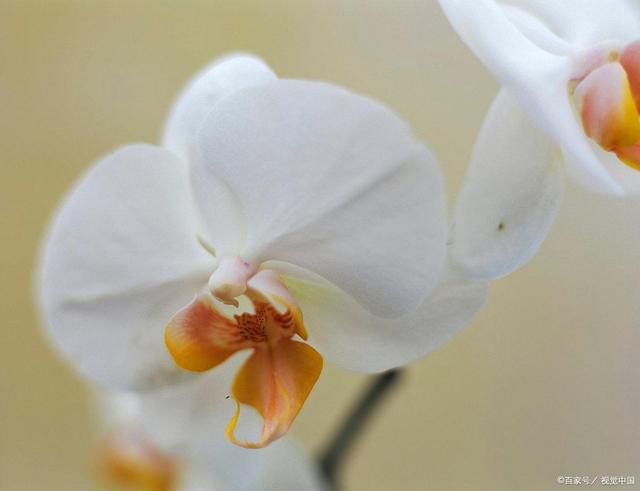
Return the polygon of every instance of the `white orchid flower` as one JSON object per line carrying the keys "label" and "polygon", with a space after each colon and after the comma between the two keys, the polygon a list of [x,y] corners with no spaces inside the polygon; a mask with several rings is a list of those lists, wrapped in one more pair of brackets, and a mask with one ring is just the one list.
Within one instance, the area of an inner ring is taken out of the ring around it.
{"label": "white orchid flower", "polygon": [[212,372],[190,383],[143,393],[100,391],[96,398],[101,430],[98,452],[98,462],[104,474],[110,481],[145,491],[226,491],[279,490],[322,491],[325,487],[315,466],[301,449],[288,438],[283,438],[261,452],[248,452],[232,444],[224,437],[226,388],[217,374]]}
{"label": "white orchid flower", "polygon": [[[415,360],[441,344],[480,309],[488,292],[484,283],[471,283],[445,268],[446,218],[442,177],[429,150],[412,136],[407,126],[385,107],[369,99],[325,83],[278,79],[262,61],[241,55],[214,64],[198,75],[177,100],[166,125],[163,146],[129,145],[98,161],[71,191],[53,221],[41,261],[40,297],[50,334],[61,351],[87,376],[107,386],[141,390],[182,381],[189,371],[200,372],[212,369],[243,349],[252,353],[234,379],[231,392],[239,408],[228,429],[229,439],[246,447],[261,447],[285,434],[321,372],[324,357],[344,367],[365,372],[383,371]],[[255,442],[238,441],[233,433],[242,403],[254,407],[265,418],[261,438]]]}
{"label": "white orchid flower", "polygon": [[637,0],[439,0],[455,30],[503,86],[489,111],[473,152],[470,169],[455,209],[452,254],[456,264],[468,274],[485,279],[505,275],[522,265],[534,255],[549,230],[560,204],[565,174],[591,191],[621,195],[640,190],[640,5]]}

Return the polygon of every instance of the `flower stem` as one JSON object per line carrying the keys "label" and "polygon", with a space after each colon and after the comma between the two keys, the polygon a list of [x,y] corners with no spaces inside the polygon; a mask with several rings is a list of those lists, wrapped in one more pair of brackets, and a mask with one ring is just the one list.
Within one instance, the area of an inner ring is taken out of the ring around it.
{"label": "flower stem", "polygon": [[398,369],[378,374],[365,390],[362,396],[355,404],[334,437],[326,448],[321,454],[319,461],[320,471],[330,488],[336,491],[340,488],[338,481],[338,475],[345,457],[365,426],[367,422],[389,391],[400,378],[402,371]]}

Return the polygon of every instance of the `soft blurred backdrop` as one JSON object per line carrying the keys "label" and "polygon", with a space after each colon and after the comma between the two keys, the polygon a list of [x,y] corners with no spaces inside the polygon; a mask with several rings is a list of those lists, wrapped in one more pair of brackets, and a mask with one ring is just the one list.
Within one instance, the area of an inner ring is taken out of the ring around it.
{"label": "soft blurred backdrop", "polygon": [[[40,333],[31,293],[34,259],[49,214],[72,182],[95,158],[121,144],[134,141],[155,142],[171,100],[188,77],[215,56],[241,49],[259,54],[283,77],[328,80],[382,100],[412,124],[417,135],[430,143],[441,162],[452,201],[461,182],[474,138],[497,85],[449,28],[435,0],[410,0],[42,1],[0,0],[0,239],[2,331],[0,349],[0,490],[69,491],[95,489],[90,467],[93,424],[84,384],[55,356]],[[534,261],[513,276],[495,283],[489,305],[474,322],[441,349],[413,366],[394,396],[379,411],[345,467],[345,490],[557,490],[557,475],[634,475],[640,483],[639,364],[640,344],[640,200],[607,200],[571,188],[553,232]],[[365,378],[328,366],[292,431],[312,451],[319,450],[365,383]]]}

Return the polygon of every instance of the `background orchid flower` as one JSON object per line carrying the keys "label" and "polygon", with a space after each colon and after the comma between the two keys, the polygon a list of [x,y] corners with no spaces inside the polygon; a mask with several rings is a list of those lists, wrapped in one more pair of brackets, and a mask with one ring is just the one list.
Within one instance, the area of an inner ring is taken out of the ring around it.
{"label": "background orchid flower", "polygon": [[619,195],[640,191],[640,4],[630,0],[520,0],[507,2],[492,0],[440,0],[441,5],[456,31],[503,86],[486,118],[474,149],[470,168],[455,210],[452,253],[456,265],[468,274],[485,279],[505,275],[522,265],[535,254],[553,222],[561,200],[564,173],[592,191]]}
{"label": "background orchid flower", "polygon": [[286,437],[260,452],[247,452],[230,443],[224,436],[223,431],[226,421],[223,408],[227,389],[216,373],[212,372],[189,383],[145,393],[98,391],[96,399],[101,431],[97,452],[99,468],[108,479],[144,491],[189,491],[218,490],[222,491],[281,490],[318,491],[325,488],[314,465],[296,444]]}
{"label": "background orchid flower", "polygon": [[[430,152],[412,136],[407,126],[383,105],[325,83],[278,79],[261,60],[239,55],[213,64],[198,75],[178,98],[167,121],[162,146],[128,145],[98,161],[76,184],[55,216],[44,248],[40,279],[40,296],[49,331],[56,344],[83,374],[107,386],[142,390],[182,381],[191,372],[208,371],[241,351],[250,355],[229,386],[238,409],[228,428],[229,439],[246,447],[261,447],[285,434],[320,374],[324,357],[346,368],[369,372],[383,371],[410,362],[438,346],[480,309],[488,293],[486,284],[470,282],[445,268],[446,219],[442,177]],[[261,436],[256,442],[240,441],[233,435],[241,404],[252,406],[265,418]]]}

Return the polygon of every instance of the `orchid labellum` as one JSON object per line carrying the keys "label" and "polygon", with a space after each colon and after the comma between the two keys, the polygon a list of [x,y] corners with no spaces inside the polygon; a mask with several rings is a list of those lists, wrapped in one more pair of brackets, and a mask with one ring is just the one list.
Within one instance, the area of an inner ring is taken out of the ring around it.
{"label": "orchid labellum", "polygon": [[[107,386],[140,390],[181,382],[196,372],[215,371],[238,353],[248,356],[230,384],[238,409],[227,430],[230,440],[245,447],[262,447],[286,433],[320,374],[324,358],[350,369],[374,373],[405,364],[436,348],[478,311],[488,293],[485,283],[472,283],[447,268],[445,201],[442,179],[430,151],[414,139],[407,126],[385,106],[327,83],[278,79],[262,61],[248,56],[234,56],[213,64],[196,77],[178,98],[166,123],[162,146],[139,144],[126,146],[99,160],[76,184],[55,216],[44,248],[40,279],[40,297],[49,332],[60,349],[83,374]],[[265,421],[259,438],[253,441],[240,440],[234,435],[241,404],[255,408]]]}
{"label": "orchid labellum", "polygon": [[470,169],[455,210],[452,255],[458,268],[477,278],[488,279],[507,274],[528,261],[537,250],[549,230],[560,204],[564,173],[591,191],[620,195],[640,191],[640,4],[633,0],[439,0],[455,30],[499,81],[502,88],[488,113],[474,150]]}
{"label": "orchid labellum", "polygon": [[128,489],[143,491],[231,491],[259,489],[314,491],[324,489],[313,464],[294,442],[285,437],[261,452],[247,452],[230,443],[224,436],[225,417],[222,407],[227,388],[223,385],[224,378],[213,372],[188,383],[141,394],[128,392],[96,391],[96,405],[99,416],[100,436],[97,459],[102,476],[115,484],[126,485]]}

